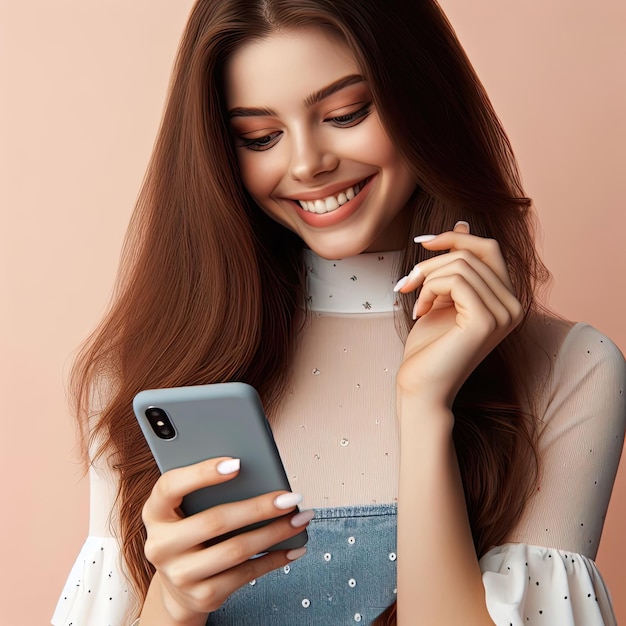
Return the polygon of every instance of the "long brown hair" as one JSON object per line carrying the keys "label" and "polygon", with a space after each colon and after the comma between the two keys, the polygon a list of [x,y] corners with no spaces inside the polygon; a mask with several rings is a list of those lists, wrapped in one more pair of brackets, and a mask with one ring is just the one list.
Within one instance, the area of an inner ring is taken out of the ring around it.
{"label": "long brown hair", "polygon": [[[341,37],[353,51],[389,135],[411,166],[420,185],[412,199],[413,219],[402,266],[405,271],[428,254],[409,239],[410,235],[448,230],[458,219],[470,220],[473,233],[499,240],[516,292],[527,314],[534,308],[535,287],[548,276],[534,249],[530,202],[524,195],[510,145],[484,90],[444,14],[434,0],[299,0],[200,0],[192,10],[178,54],[161,128],[125,243],[117,288],[110,311],[80,352],[71,377],[81,433],[93,456],[104,455],[119,471],[118,512],[122,553],[130,581],[139,601],[145,594],[154,570],[143,554],[145,534],[140,512],[159,473],[132,414],[132,397],[142,389],[241,380],[256,386],[270,415],[282,393],[305,299],[301,240],[261,212],[243,188],[225,115],[222,69],[229,54],[244,42],[287,28],[322,25]],[[454,436],[477,555],[503,540],[519,519],[536,473],[536,428],[524,410],[530,399],[524,331],[515,331],[477,368],[458,394],[454,407],[456,421]],[[405,298],[404,333],[408,329],[413,296]],[[395,623],[395,604],[376,623]],[[98,407],[94,404],[100,390],[105,396]]]}

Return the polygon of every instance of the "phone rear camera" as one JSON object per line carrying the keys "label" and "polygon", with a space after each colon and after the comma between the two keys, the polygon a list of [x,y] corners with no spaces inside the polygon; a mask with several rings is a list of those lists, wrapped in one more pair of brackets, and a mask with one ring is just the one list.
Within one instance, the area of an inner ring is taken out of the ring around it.
{"label": "phone rear camera", "polygon": [[158,437],[162,439],[171,439],[175,437],[176,433],[168,415],[163,409],[156,407],[149,407],[145,413],[147,418],[153,430]]}

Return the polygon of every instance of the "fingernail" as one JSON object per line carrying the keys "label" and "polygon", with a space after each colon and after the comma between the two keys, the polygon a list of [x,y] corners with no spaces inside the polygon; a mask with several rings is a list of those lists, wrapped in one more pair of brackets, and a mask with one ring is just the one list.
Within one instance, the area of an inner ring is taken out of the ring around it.
{"label": "fingernail", "polygon": [[240,459],[235,458],[233,459],[228,459],[220,462],[217,466],[217,472],[222,475],[228,475],[237,472],[240,468]]}
{"label": "fingernail", "polygon": [[412,315],[412,319],[415,320],[417,319],[417,310],[418,302],[416,299],[416,301],[413,308]]}
{"label": "fingernail", "polygon": [[291,492],[277,496],[274,501],[275,508],[284,509],[288,509],[293,507],[299,504],[303,500],[303,496],[300,494],[295,492]]}
{"label": "fingernail", "polygon": [[300,548],[289,550],[286,554],[286,558],[293,561],[301,557],[305,554],[307,550],[305,546]]}
{"label": "fingernail", "polygon": [[314,516],[314,510],[308,510],[300,512],[291,518],[290,523],[293,527],[299,527],[304,525],[312,520]]}
{"label": "fingernail", "polygon": [[467,229],[468,234],[470,231],[470,226],[468,222],[460,220],[461,221],[457,221],[453,229],[454,231],[459,226],[465,226]]}
{"label": "fingernail", "polygon": [[399,280],[396,284],[393,289],[394,292],[398,292],[407,282],[409,277],[405,276]]}
{"label": "fingernail", "polygon": [[423,243],[431,241],[437,238],[437,235],[421,235],[414,238],[414,242],[417,243]]}
{"label": "fingernail", "polygon": [[419,277],[421,273],[421,271],[420,267],[416,265],[410,273],[409,272],[408,279],[413,280]]}

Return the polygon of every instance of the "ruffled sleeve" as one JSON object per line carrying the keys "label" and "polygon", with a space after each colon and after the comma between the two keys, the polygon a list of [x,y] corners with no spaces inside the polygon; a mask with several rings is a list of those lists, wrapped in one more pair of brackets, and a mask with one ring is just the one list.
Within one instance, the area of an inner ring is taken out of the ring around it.
{"label": "ruffled sleeve", "polygon": [[89,536],[83,545],[71,570],[56,607],[51,623],[55,626],[117,626],[125,623],[125,617],[129,604],[129,592],[125,581],[119,570],[119,550],[117,542],[113,537],[95,537]]}
{"label": "ruffled sleeve", "polygon": [[503,545],[492,548],[480,560],[487,607],[496,626],[612,626],[616,624],[609,593],[594,561],[623,445],[626,422],[626,405],[624,395],[626,384],[626,365],[620,351],[608,338],[586,324],[577,324],[570,331],[565,340],[553,355],[553,372],[545,394],[543,425],[539,440],[540,474],[537,490],[528,502],[521,520]]}
{"label": "ruffled sleeve", "polygon": [[116,472],[104,462],[96,462],[90,469],[90,515],[89,534],[80,551],[70,572],[60,596],[51,623],[55,626],[123,626],[132,622],[136,615],[130,615],[132,597],[123,572],[120,547],[117,539],[111,531],[111,515],[115,510],[115,501],[118,481]]}
{"label": "ruffled sleeve", "polygon": [[480,560],[488,612],[497,626],[555,626],[613,626],[617,624],[612,608],[609,593],[594,562],[585,556],[556,549],[522,544],[507,544],[491,549]]}

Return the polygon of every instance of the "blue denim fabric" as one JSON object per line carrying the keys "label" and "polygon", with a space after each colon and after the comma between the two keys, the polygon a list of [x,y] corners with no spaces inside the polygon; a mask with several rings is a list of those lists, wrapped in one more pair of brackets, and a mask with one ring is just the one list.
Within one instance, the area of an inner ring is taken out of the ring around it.
{"label": "blue denim fabric", "polygon": [[207,626],[318,626],[369,625],[396,597],[396,535],[397,507],[393,504],[319,509],[308,527],[309,539],[307,553],[300,559],[285,567],[270,573],[245,586],[232,595],[223,606],[209,617]]}

